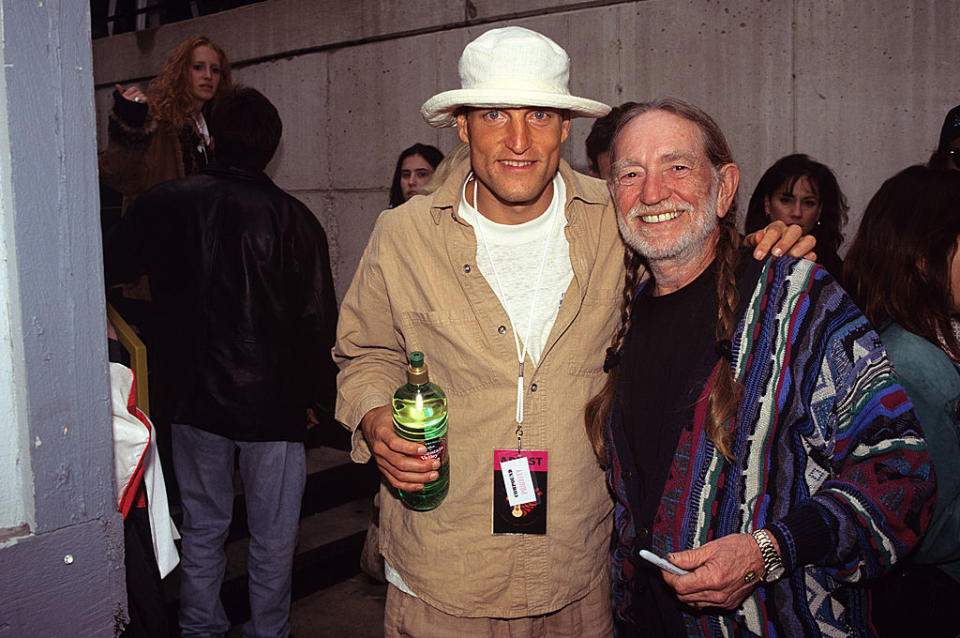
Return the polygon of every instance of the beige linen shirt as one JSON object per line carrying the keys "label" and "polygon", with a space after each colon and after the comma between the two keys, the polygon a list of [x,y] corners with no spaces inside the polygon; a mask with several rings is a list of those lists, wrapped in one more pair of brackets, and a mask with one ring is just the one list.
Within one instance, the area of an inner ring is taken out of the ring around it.
{"label": "beige linen shirt", "polygon": [[550,613],[586,595],[608,569],[612,503],[584,429],[584,406],[605,381],[601,363],[617,322],[623,278],[623,250],[609,196],[603,182],[576,173],[563,161],[559,170],[566,187],[565,217],[573,275],[538,366],[525,363],[523,448],[549,451],[547,535],[496,535],[492,534],[493,450],[515,448],[517,365],[515,345],[507,314],[475,263],[477,250],[473,228],[458,218],[457,209],[470,162],[463,162],[433,196],[417,196],[404,205],[381,213],[341,308],[334,358],[340,367],[336,418],[354,432],[352,458],[361,464],[371,457],[357,424],[370,409],[389,404],[395,389],[404,382],[407,352],[423,350],[431,377],[448,396],[449,424],[450,492],[437,509],[422,513],[405,508],[389,488],[381,487],[381,551],[409,588],[430,605],[459,616],[511,618]]}

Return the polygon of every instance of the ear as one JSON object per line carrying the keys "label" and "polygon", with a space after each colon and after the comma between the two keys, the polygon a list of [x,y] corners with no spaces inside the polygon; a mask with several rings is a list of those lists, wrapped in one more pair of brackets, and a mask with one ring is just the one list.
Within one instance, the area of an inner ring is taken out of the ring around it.
{"label": "ear", "polygon": [[564,112],[564,116],[561,125],[562,129],[561,136],[561,143],[565,141],[568,138],[570,126],[570,118],[568,112]]}
{"label": "ear", "polygon": [[739,167],[733,163],[728,163],[721,167],[718,172],[717,207],[717,216],[722,219],[728,212],[738,188],[740,175]]}
{"label": "ear", "polygon": [[768,219],[771,218],[771,197],[772,196],[768,195],[764,197],[764,210],[766,215]]}
{"label": "ear", "polygon": [[469,127],[466,113],[459,113],[456,117],[457,120],[458,136],[461,141],[469,144],[470,141],[469,136]]}

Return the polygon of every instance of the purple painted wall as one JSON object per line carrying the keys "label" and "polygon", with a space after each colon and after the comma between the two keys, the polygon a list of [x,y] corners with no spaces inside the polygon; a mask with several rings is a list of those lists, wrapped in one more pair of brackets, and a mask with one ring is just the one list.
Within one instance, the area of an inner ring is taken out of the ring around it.
{"label": "purple painted wall", "polygon": [[18,498],[20,524],[4,531],[0,547],[0,636],[113,636],[126,608],[123,570],[122,521],[116,511],[105,333],[89,12],[87,0],[0,1],[0,51],[4,89],[0,94],[6,116],[0,122],[0,186],[3,190],[0,235],[14,263],[5,263],[2,274],[15,294],[1,301],[9,306],[10,335],[22,335],[22,343],[4,344],[3,357],[15,351],[12,379],[0,392],[16,397],[25,435],[15,440],[0,440],[0,445],[18,445],[31,466]]}

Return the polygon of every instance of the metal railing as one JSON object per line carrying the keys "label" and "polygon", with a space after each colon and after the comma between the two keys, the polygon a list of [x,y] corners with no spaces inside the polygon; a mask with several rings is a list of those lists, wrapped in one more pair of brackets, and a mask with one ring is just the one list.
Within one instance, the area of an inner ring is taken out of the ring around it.
{"label": "metal railing", "polygon": [[107,303],[107,319],[113,325],[118,340],[130,356],[130,368],[134,371],[135,395],[136,404],[148,417],[150,412],[149,407],[149,393],[147,355],[146,347],[133,329],[116,310],[112,305]]}
{"label": "metal railing", "polygon": [[263,1],[264,0],[90,0],[91,6],[92,37],[95,39],[127,32],[144,30],[179,21],[186,20]]}

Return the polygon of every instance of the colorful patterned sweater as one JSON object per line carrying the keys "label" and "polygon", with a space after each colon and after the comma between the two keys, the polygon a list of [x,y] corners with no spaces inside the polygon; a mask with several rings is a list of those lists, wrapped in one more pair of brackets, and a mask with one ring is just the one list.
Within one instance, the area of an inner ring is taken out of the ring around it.
{"label": "colorful patterned sweater", "polygon": [[[868,622],[868,596],[860,581],[874,577],[911,551],[926,528],[933,508],[935,484],[932,466],[909,399],[900,385],[878,336],[839,285],[821,268],[806,260],[779,258],[766,261],[735,332],[730,363],[742,390],[734,434],[733,463],[726,461],[705,435],[703,404],[713,378],[707,381],[692,424],[682,432],[661,498],[649,545],[663,553],[694,548],[716,538],[766,527],[777,538],[787,572],[776,584],[758,586],[736,611],[684,609],[683,619],[688,636],[868,636],[874,633]],[[633,461],[623,424],[614,415],[606,432],[611,456],[606,475],[617,500],[611,574],[616,618],[629,623],[636,532],[631,508],[637,509],[636,490],[629,485]]]}

